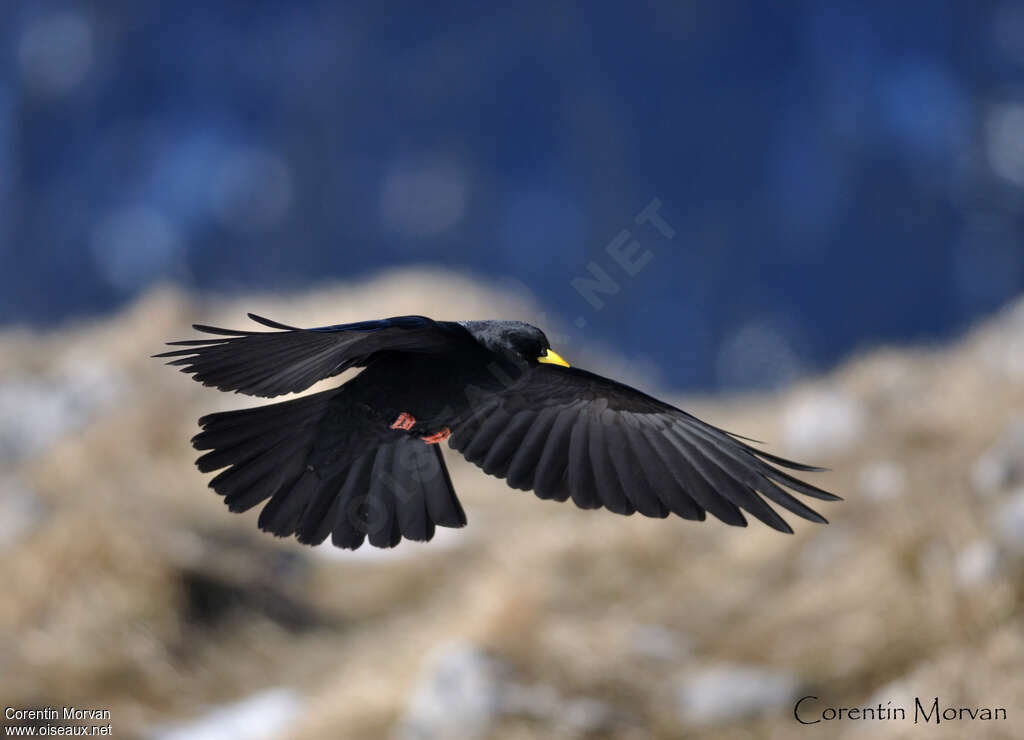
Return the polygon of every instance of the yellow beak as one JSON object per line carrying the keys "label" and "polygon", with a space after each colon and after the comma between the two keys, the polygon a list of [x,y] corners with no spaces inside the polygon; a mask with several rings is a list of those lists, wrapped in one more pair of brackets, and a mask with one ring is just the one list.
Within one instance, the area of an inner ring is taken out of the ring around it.
{"label": "yellow beak", "polygon": [[537,361],[541,363],[558,365],[566,367],[570,367],[569,363],[555,352],[549,348],[545,352],[542,356],[538,357]]}

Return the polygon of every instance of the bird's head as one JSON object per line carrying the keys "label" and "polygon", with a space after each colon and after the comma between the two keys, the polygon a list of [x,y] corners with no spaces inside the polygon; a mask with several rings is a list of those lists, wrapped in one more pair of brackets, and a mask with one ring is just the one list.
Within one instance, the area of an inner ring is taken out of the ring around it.
{"label": "bird's head", "polygon": [[559,365],[569,367],[568,363],[552,350],[545,334],[538,328],[523,322],[500,320],[460,322],[477,341],[491,351],[518,364],[522,363],[533,364],[542,363]]}

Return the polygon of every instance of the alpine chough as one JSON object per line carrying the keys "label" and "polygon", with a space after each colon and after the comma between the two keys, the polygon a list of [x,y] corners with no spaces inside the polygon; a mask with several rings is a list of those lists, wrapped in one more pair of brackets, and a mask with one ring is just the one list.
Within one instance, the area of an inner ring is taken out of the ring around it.
{"label": "alpine chough", "polygon": [[825,501],[839,498],[782,470],[820,471],[749,446],[740,438],[624,384],[569,365],[551,349],[542,330],[519,321],[437,321],[418,315],[302,329],[250,314],[250,318],[274,331],[246,331],[194,325],[209,338],[168,343],[183,347],[159,354],[206,386],[263,398],[304,391],[316,382],[355,367],[366,369],[338,387],[270,405],[203,416],[192,445],[205,453],[196,462],[202,472],[223,469],[209,484],[236,513],[266,502],[259,518],[260,529],[314,545],[330,538],[337,547],[357,549],[367,538],[372,546],[393,547],[402,539],[431,540],[436,526],[461,527],[467,523],[437,443],[447,439],[450,447],[511,487],[588,509],[603,507],[615,513],[703,520],[708,512],[727,524],[746,526],[744,511],[779,531],[793,531],[765,498],[805,519],[825,523],[825,519],[784,489]]}

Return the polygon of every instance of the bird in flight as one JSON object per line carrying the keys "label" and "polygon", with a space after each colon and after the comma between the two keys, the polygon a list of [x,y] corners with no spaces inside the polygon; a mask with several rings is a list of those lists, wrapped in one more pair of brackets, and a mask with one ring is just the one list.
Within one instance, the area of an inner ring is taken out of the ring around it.
{"label": "bird in flight", "polygon": [[204,453],[196,462],[200,472],[220,471],[209,483],[232,511],[243,512],[266,501],[259,518],[260,529],[315,546],[329,538],[336,547],[357,549],[367,540],[375,547],[394,547],[404,538],[423,541],[432,539],[436,526],[459,527],[467,524],[438,444],[443,441],[488,474],[504,479],[510,487],[587,509],[603,507],[615,513],[704,520],[707,512],[729,525],[746,526],[745,511],[778,531],[793,531],[766,499],[807,520],[827,521],[788,491],[826,501],[840,498],[785,472],[823,470],[772,455],[675,407],[624,384],[572,366],[554,352],[542,330],[520,321],[437,321],[418,315],[302,329],[250,314],[249,318],[273,331],[230,330],[194,324],[210,337],[167,343],[181,347],[159,354],[206,386],[266,398],[303,391],[319,381],[358,366],[363,371],[339,387],[260,407],[205,415],[191,444]]}

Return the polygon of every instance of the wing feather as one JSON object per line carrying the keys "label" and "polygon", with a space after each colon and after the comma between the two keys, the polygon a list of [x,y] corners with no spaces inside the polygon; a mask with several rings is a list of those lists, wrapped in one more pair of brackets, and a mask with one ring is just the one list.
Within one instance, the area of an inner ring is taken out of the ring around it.
{"label": "wing feather", "polygon": [[778,531],[791,532],[791,527],[768,502],[772,502],[805,519],[825,523],[825,519],[786,490],[824,500],[838,500],[835,495],[803,481],[779,468],[814,472],[822,469],[778,457],[748,445],[741,437],[711,425],[629,386],[576,368],[540,365],[528,369],[515,381],[478,401],[476,418],[463,423],[453,434],[451,446],[490,474],[505,477],[512,488],[532,488],[539,497],[563,500],[569,496],[581,508],[604,507],[623,515],[638,511],[647,516],[665,516],[669,511],[687,519],[703,520],[708,512],[727,524],[746,527],[745,511]]}
{"label": "wing feather", "polygon": [[603,505],[612,512],[629,516],[635,512],[635,508],[630,501],[619,479],[612,457],[617,455],[622,457],[623,451],[615,447],[613,435],[607,433],[611,418],[615,415],[600,402],[594,402],[588,426],[589,436],[587,449],[593,470],[595,488]]}
{"label": "wing feather", "polygon": [[585,509],[599,508],[602,504],[596,490],[596,484],[588,450],[589,444],[589,426],[594,422],[591,411],[588,409],[579,413],[572,427],[567,467],[569,488],[571,496],[576,505]]}
{"label": "wing feather", "polygon": [[513,457],[521,445],[528,430],[535,424],[537,415],[536,411],[530,410],[521,410],[515,414],[501,433],[490,446],[481,464],[482,469],[488,474],[501,478],[505,478],[511,465]]}
{"label": "wing feather", "polygon": [[569,497],[568,465],[572,434],[578,411],[574,406],[557,410],[557,416],[552,426],[537,464],[534,476],[534,491],[539,498],[566,501]]}
{"label": "wing feather", "polygon": [[630,439],[639,437],[634,428],[630,428],[624,424],[609,423],[604,426],[604,431],[614,449],[609,456],[616,473],[619,485],[633,507],[644,516],[662,518],[668,516],[669,510],[657,495],[657,487],[653,485],[644,469],[645,465],[637,451],[637,447],[642,443],[638,439],[635,445]]}
{"label": "wing feather", "polygon": [[510,487],[522,490],[529,490],[534,487],[535,475],[539,466],[540,459],[558,415],[558,408],[545,408],[540,411],[537,418],[527,431],[515,452],[508,468],[506,481]]}
{"label": "wing feather", "polygon": [[185,347],[153,355],[170,359],[168,364],[175,366],[205,385],[260,397],[271,397],[304,390],[318,381],[338,374],[350,367],[364,366],[375,354],[382,352],[442,353],[474,341],[464,328],[451,322],[436,322],[423,316],[409,316],[307,329],[296,328],[249,313],[251,320],[279,331],[254,331],[226,329],[197,324],[193,327],[198,331],[213,335],[212,338],[168,343],[176,347]]}

